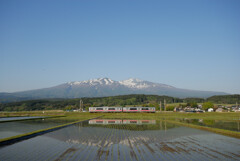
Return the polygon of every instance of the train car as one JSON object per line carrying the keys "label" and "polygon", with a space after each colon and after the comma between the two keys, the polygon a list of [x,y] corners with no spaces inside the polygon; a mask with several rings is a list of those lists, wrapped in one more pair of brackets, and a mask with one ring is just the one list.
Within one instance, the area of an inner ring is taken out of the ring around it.
{"label": "train car", "polygon": [[89,107],[89,111],[90,113],[101,112],[111,112],[115,113],[118,112],[122,112],[122,107]]}
{"label": "train car", "polygon": [[123,112],[146,112],[155,113],[155,107],[123,107]]}
{"label": "train car", "polygon": [[148,112],[155,113],[156,112],[155,107],[141,107],[141,112]]}

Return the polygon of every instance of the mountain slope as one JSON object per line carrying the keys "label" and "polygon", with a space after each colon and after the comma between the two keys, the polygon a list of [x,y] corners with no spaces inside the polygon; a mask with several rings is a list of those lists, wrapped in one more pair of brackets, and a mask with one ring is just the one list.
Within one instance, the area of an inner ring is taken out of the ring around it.
{"label": "mountain slope", "polygon": [[[11,93],[7,93],[8,97],[12,96],[16,99],[15,97],[28,98],[68,98],[91,97],[96,97],[111,96],[131,94],[147,94],[164,95],[183,98],[186,97],[202,97],[206,98],[215,95],[223,95],[228,93],[221,92],[203,91],[182,89],[171,86],[165,84],[157,83],[150,82],[132,78],[127,80],[119,81],[115,81],[108,78],[98,78],[100,79],[95,79],[84,81],[78,81],[65,83],[54,87],[47,88],[27,91]],[[0,95],[0,100],[4,98],[4,95]]]}

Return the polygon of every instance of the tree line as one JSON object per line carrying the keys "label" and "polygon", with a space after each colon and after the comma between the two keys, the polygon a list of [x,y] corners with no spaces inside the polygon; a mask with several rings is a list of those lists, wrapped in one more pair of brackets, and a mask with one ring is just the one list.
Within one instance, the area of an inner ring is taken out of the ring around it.
{"label": "tree line", "polygon": [[[145,106],[156,107],[158,111],[160,102],[164,107],[164,101],[166,104],[177,103],[181,105],[196,105],[196,103],[212,102],[213,103],[222,103],[235,104],[236,102],[240,102],[240,95],[234,95],[216,96],[210,97],[206,99],[200,98],[183,98],[185,99],[180,98],[165,96],[151,95],[135,94],[130,95],[126,95],[106,97],[83,98],[81,98],[83,102],[83,108],[86,109],[89,107],[113,106]],[[0,104],[0,111],[21,111],[44,110],[52,110],[56,109],[67,110],[79,109],[80,106],[80,98],[77,99],[49,99],[33,100],[16,102],[8,103],[4,103]],[[169,105],[167,110],[173,110],[174,106]]]}

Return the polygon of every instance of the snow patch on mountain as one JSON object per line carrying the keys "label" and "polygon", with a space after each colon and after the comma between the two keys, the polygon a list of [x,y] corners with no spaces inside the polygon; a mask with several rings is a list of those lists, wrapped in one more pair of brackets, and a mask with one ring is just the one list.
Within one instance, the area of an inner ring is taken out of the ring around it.
{"label": "snow patch on mountain", "polygon": [[68,82],[68,84],[72,86],[73,85],[89,85],[93,86],[98,85],[111,85],[117,81],[114,81],[108,78],[99,78],[97,79],[92,79],[84,81],[78,81],[72,82]]}
{"label": "snow patch on mountain", "polygon": [[139,79],[131,78],[130,79],[121,81],[119,81],[119,83],[126,86],[130,88],[139,88],[137,89],[147,88],[152,86],[151,84],[145,81]]}
{"label": "snow patch on mountain", "polygon": [[84,81],[82,81],[68,82],[67,84],[71,86],[97,86],[99,85],[104,86],[108,86],[117,85],[124,86],[128,88],[135,89],[144,89],[148,88],[157,87],[174,88],[174,87],[167,85],[158,83],[154,83],[147,81],[142,80],[134,78],[126,79],[128,80],[119,81],[115,81],[108,78],[99,78],[97,79],[92,79]]}

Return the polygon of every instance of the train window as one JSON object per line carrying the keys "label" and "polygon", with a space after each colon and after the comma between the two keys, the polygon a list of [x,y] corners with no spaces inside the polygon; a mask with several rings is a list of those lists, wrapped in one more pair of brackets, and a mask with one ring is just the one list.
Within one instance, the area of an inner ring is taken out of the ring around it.
{"label": "train window", "polygon": [[108,121],[108,123],[115,123],[115,121]]}
{"label": "train window", "polygon": [[103,123],[103,121],[96,121],[96,123]]}
{"label": "train window", "polygon": [[130,123],[137,123],[137,121],[130,121]]}
{"label": "train window", "polygon": [[115,110],[115,108],[108,108],[108,110]]}
{"label": "train window", "polygon": [[137,110],[137,108],[130,108],[130,110]]}
{"label": "train window", "polygon": [[149,110],[149,108],[142,108],[142,110]]}
{"label": "train window", "polygon": [[96,110],[103,110],[103,108],[96,108]]}

